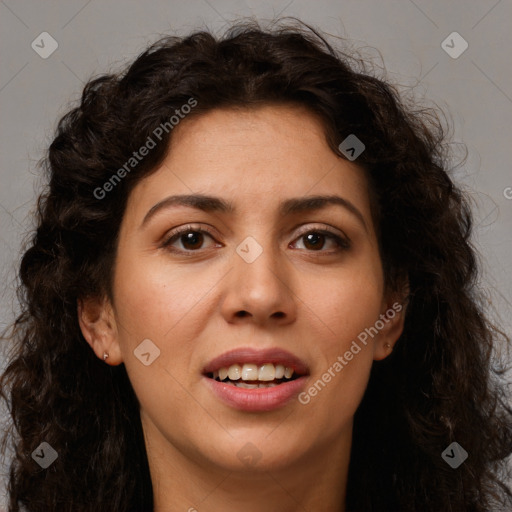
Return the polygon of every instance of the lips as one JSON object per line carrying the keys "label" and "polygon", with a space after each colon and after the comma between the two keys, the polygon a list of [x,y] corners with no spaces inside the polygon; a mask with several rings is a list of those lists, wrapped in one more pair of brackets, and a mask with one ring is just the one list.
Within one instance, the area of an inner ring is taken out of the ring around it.
{"label": "lips", "polygon": [[277,348],[260,350],[249,348],[240,348],[225,353],[211,360],[203,369],[203,375],[208,376],[222,368],[229,367],[236,364],[242,365],[247,364],[254,364],[260,366],[269,363],[276,365],[281,365],[293,369],[298,376],[308,375],[309,371],[307,366],[300,358],[285,350]]}
{"label": "lips", "polygon": [[289,404],[304,389],[309,374],[309,370],[306,364],[296,356],[282,349],[257,350],[249,348],[242,348],[227,352],[215,358],[206,365],[203,370],[203,382],[216,398],[231,408],[246,412],[267,412],[281,408]]}

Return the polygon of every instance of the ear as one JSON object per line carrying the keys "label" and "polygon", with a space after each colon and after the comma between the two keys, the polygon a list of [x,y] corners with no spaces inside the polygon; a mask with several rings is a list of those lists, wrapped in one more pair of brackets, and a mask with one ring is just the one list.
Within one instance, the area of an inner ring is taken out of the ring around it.
{"label": "ear", "polygon": [[384,359],[390,355],[397,341],[403,332],[407,302],[408,290],[408,286],[406,286],[406,292],[399,294],[394,293],[387,296],[382,303],[380,316],[375,326],[379,328],[379,332],[375,339],[374,348],[374,360],[380,360]]}
{"label": "ear", "polygon": [[78,319],[81,331],[85,339],[91,347],[98,358],[104,360],[104,354],[107,353],[109,358],[105,362],[112,365],[119,365],[122,361],[121,353],[118,341],[117,330],[113,309],[109,300],[105,297],[88,297],[78,299],[77,306]]}

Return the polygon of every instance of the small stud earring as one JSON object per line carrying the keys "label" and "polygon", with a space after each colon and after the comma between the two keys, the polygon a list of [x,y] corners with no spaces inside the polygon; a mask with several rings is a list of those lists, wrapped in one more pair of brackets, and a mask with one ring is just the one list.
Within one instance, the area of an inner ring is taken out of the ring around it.
{"label": "small stud earring", "polygon": [[384,348],[387,350],[392,349],[391,345],[389,345],[391,344],[387,342],[385,343],[384,344]]}
{"label": "small stud earring", "polygon": [[106,352],[104,352],[103,356],[103,360],[106,361],[106,360],[109,356],[110,355]]}

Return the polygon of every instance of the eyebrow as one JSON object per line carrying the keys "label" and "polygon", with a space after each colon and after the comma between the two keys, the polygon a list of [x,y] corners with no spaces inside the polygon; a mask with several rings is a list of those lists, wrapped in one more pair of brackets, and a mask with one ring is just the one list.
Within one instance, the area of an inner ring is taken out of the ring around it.
{"label": "eyebrow", "polygon": [[[176,206],[184,206],[201,210],[205,212],[218,212],[232,214],[236,212],[235,206],[230,202],[218,197],[211,196],[200,194],[190,194],[188,195],[176,195],[170,196],[160,201],[150,208],[143,220],[140,227],[142,227],[158,212]],[[279,208],[279,214],[282,216],[287,216],[298,213],[316,211],[323,209],[330,205],[338,205],[344,208],[355,216],[361,223],[367,232],[368,230],[365,220],[359,209],[354,206],[349,200],[337,195],[315,195],[288,199],[280,203]]]}

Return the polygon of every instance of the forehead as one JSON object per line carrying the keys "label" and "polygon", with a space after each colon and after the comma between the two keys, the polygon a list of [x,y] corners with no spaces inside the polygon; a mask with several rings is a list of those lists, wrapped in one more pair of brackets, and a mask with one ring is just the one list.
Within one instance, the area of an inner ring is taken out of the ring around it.
{"label": "forehead", "polygon": [[[259,131],[259,136],[277,134],[284,138],[292,138],[300,134],[304,137],[310,137],[316,135],[323,136],[324,128],[321,118],[304,105],[293,103],[270,103],[257,106],[237,106],[217,108],[200,114],[187,117],[179,124],[173,132],[174,139],[180,139],[194,134],[190,129],[193,125],[195,134],[204,131],[214,135],[219,127],[224,137],[243,138],[254,129]],[[234,130],[223,130],[228,127],[235,128]],[[303,122],[297,123],[300,118]]]}
{"label": "forehead", "polygon": [[137,185],[137,197],[149,196],[156,202],[169,192],[189,193],[193,192],[220,195],[241,202],[265,198],[265,203],[310,194],[343,193],[362,203],[367,202],[367,181],[364,171],[354,163],[341,158],[333,152],[326,141],[325,130],[321,120],[304,107],[292,105],[269,105],[256,108],[239,109],[229,108],[218,109],[184,120],[174,128],[168,153],[160,168]]}

